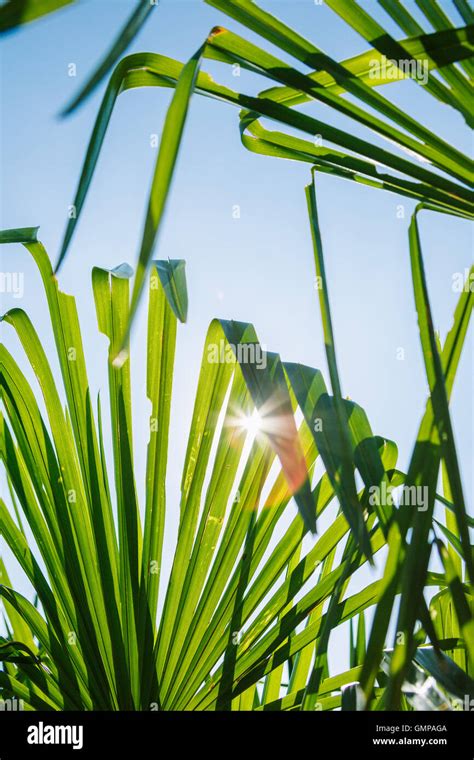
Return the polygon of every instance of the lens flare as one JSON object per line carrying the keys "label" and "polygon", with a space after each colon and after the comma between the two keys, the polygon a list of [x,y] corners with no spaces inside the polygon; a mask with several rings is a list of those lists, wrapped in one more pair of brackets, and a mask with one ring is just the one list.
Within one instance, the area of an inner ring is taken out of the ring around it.
{"label": "lens flare", "polygon": [[245,417],[241,420],[241,424],[242,428],[246,430],[252,438],[256,437],[258,433],[262,430],[262,419],[257,409],[255,409],[251,415]]}

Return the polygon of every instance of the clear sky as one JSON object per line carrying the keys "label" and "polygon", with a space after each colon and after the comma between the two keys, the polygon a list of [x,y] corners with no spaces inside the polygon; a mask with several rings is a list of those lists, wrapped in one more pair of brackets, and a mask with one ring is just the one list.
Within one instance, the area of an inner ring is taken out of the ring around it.
{"label": "clear sky", "polygon": [[[170,509],[178,509],[180,477],[205,332],[213,317],[252,321],[263,344],[287,360],[318,366],[327,375],[304,191],[310,177],[309,165],[263,157],[247,152],[241,145],[235,108],[194,96],[164,225],[154,257],[186,258],[190,307],[188,324],[179,327],[174,393],[168,498]],[[318,180],[320,217],[343,392],[365,408],[374,432],[398,441],[400,453],[399,467],[406,469],[423,410],[427,392],[411,284],[407,230],[414,202],[325,175]],[[105,84],[70,118],[62,122],[57,115],[95,65],[135,5],[134,0],[88,0],[6,36],[2,43],[1,228],[41,225],[39,236],[52,258],[56,259],[86,148]],[[109,267],[136,260],[156,152],[149,137],[160,133],[171,92],[155,88],[127,92],[118,100],[87,201],[60,278],[61,288],[76,295],[89,362],[89,379],[95,392],[106,384],[105,339],[97,333],[90,278],[93,265]],[[433,310],[443,340],[449,328],[458,295],[452,291],[452,275],[471,265],[472,241],[467,222],[443,215],[425,214],[421,221],[422,242]],[[128,52],[153,51],[185,62],[201,44],[213,26],[219,24],[258,40],[228,17],[198,0],[162,0]],[[368,45],[327,7],[308,0],[270,0],[260,3],[339,60],[364,51]],[[441,106],[413,82],[397,82],[384,88],[384,94],[465,153],[471,153],[470,133],[459,115]],[[467,501],[472,505],[472,339],[463,355],[453,395],[452,411]],[[31,316],[51,357],[52,340],[39,276],[28,254],[19,245],[2,248],[2,271],[24,271],[25,292],[21,304]],[[143,479],[148,408],[144,391],[143,343],[146,325],[143,307],[133,333],[135,437],[138,481]],[[202,66],[224,85],[252,94],[267,86],[246,72],[235,78],[228,67],[207,62]],[[382,145],[378,137],[322,106],[311,104],[306,111]],[[401,36],[374,0],[361,3],[395,35]],[[3,338],[16,357],[21,355],[10,327],[3,327]],[[2,295],[2,312],[20,303],[10,295]],[[232,209],[237,203],[241,209],[240,219],[233,219]],[[77,77],[67,76],[70,63],[76,64]],[[398,218],[397,205],[405,205],[405,218]],[[396,359],[398,348],[404,348],[405,360]],[[406,5],[419,18],[414,2]]]}

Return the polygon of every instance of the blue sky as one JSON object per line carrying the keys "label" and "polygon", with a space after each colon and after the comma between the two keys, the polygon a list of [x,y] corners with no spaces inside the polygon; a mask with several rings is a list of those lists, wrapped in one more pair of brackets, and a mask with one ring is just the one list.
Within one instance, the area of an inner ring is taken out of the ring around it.
{"label": "blue sky", "polygon": [[[212,317],[252,321],[263,344],[287,360],[315,365],[327,375],[304,191],[310,177],[309,165],[262,157],[245,151],[240,142],[235,108],[194,96],[163,229],[155,256],[186,259],[190,308],[188,324],[179,328],[174,392],[169,485],[170,508],[178,507],[180,476],[205,333]],[[414,201],[323,175],[318,182],[318,201],[343,392],[365,408],[374,431],[397,441],[400,452],[399,467],[407,467],[427,393],[411,285],[407,230]],[[75,115],[61,122],[56,115],[88,75],[132,9],[135,0],[89,0],[7,36],[2,44],[1,225],[5,228],[40,225],[39,237],[55,260],[104,84]],[[171,92],[155,88],[128,92],[118,99],[90,192],[59,281],[62,289],[76,295],[89,362],[89,378],[95,392],[106,383],[105,339],[97,333],[90,279],[91,266],[113,267],[124,261],[135,264],[156,151],[150,144],[151,135],[160,134]],[[442,339],[450,327],[457,296],[452,289],[452,276],[472,264],[472,238],[466,221],[428,213],[421,218],[421,235],[433,310]],[[153,51],[185,62],[217,23],[257,40],[222,13],[197,0],[163,0],[128,52]],[[367,44],[327,7],[307,0],[270,0],[260,3],[339,60],[366,50]],[[397,82],[384,89],[384,94],[465,153],[471,152],[470,133],[459,115],[442,107],[413,82]],[[472,339],[466,346],[454,390],[452,411],[466,495],[472,505]],[[2,249],[2,271],[24,271],[25,291],[21,306],[28,311],[52,358],[52,340],[39,276],[28,254],[18,245]],[[143,307],[133,333],[134,391],[138,480],[143,472],[148,410],[144,392],[143,342],[146,324]],[[235,78],[229,68],[207,62],[202,66],[223,84],[252,94],[265,87],[245,71]],[[313,103],[306,111],[369,139],[371,133]],[[373,0],[362,4],[396,34],[395,28]],[[17,357],[21,355],[10,327],[2,330],[4,340]],[[2,294],[2,311],[20,304],[10,295]],[[76,64],[77,77],[68,77],[68,64]],[[240,205],[241,219],[233,219],[232,207]],[[398,204],[405,206],[405,218],[399,219]],[[404,348],[404,361],[397,359],[397,349]],[[417,15],[414,2],[407,5]]]}

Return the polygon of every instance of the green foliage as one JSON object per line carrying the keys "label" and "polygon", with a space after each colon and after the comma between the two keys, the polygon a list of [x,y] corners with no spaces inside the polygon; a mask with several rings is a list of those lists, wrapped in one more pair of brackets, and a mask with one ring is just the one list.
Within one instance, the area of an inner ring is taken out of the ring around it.
{"label": "green foliage", "polygon": [[[379,0],[406,38],[397,41],[353,0],[325,0],[371,47],[363,54],[340,63],[250,0],[208,0],[217,8],[298,62],[294,66],[231,31],[216,26],[186,65],[150,52],[122,58],[111,75],[90,140],[58,263],[65,258],[91,182],[118,95],[127,90],[146,86],[174,88],[152,181],[135,278],[127,264],[110,271],[94,267],[92,282],[99,331],[108,338],[108,413],[92,398],[75,299],[61,291],[35,228],[0,232],[1,244],[23,244],[34,258],[42,278],[61,373],[62,389],[27,313],[15,308],[2,317],[15,331],[37,379],[32,386],[6,347],[0,347],[1,392],[0,451],[9,486],[9,505],[0,500],[0,532],[38,595],[35,605],[12,588],[3,561],[0,566],[7,637],[0,642],[0,693],[23,699],[27,709],[298,710],[439,708],[445,699],[474,694],[473,548],[468,533],[474,522],[466,511],[449,402],[473,307],[472,269],[443,346],[436,335],[424,270],[417,216],[421,210],[472,218],[472,161],[377,91],[394,79],[386,73],[387,59],[424,64],[427,91],[472,124],[470,80],[473,70],[472,13],[464,0],[453,1],[466,26],[458,29],[435,0],[419,0],[418,6],[435,31],[428,33],[399,0]],[[153,251],[162,223],[193,93],[238,105],[241,140],[246,149],[264,155],[306,162],[312,166],[312,181],[306,190],[330,387],[319,370],[282,361],[278,354],[266,353],[264,365],[256,360],[262,350],[252,324],[213,320],[206,336],[181,481],[179,513],[166,487],[174,364],[179,322],[186,322],[188,305],[184,261],[153,261]],[[365,410],[342,395],[317,206],[318,171],[418,200],[408,235],[414,295],[429,394],[406,475],[397,469],[397,447],[392,440],[373,434]],[[151,406],[144,490],[135,481],[129,338],[133,318],[147,289],[146,394]],[[254,95],[236,92],[215,82],[201,67],[204,59],[239,65],[269,78],[272,87]],[[129,43],[150,12],[140,3],[108,55],[66,112],[70,112],[92,91]],[[360,139],[295,107],[318,101],[372,131]],[[350,628],[349,671],[330,675],[327,651],[333,630],[346,622]],[[0,11],[0,29],[12,28],[67,3],[18,4],[11,1]],[[380,577],[356,592],[350,583],[360,566],[374,563],[381,548],[386,556]],[[423,509],[385,497],[390,488],[427,489]],[[314,539],[317,518],[327,509],[330,527]],[[112,432],[112,463],[103,441],[106,422]],[[431,674],[438,686],[421,697],[419,688]],[[292,132],[271,131],[260,119],[268,118]],[[436,502],[445,505],[445,521],[433,518]],[[372,133],[389,141],[389,149],[373,144]],[[257,415],[260,430],[248,441],[251,422]],[[432,553],[438,554],[442,572],[431,571]],[[165,547],[173,562],[168,573],[162,565]],[[390,620],[397,621],[393,642],[387,641]],[[212,361],[214,348],[223,345],[226,353]],[[319,456],[325,473],[314,477]],[[374,62],[385,73],[372,77]],[[177,536],[164,530],[169,520]],[[442,471],[443,494],[436,492]],[[290,516],[292,498],[299,512]],[[429,588],[438,589],[427,604]]]}

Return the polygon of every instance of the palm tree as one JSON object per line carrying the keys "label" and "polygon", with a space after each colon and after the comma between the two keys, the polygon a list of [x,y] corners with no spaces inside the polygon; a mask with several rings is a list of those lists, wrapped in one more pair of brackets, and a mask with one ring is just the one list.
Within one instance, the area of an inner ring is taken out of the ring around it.
{"label": "palm tree", "polygon": [[[26,314],[14,309],[3,318],[15,328],[39,381],[48,419],[44,419],[32,389],[11,355],[2,347],[2,455],[10,484],[11,510],[1,503],[1,532],[36,590],[41,607],[34,606],[5,583],[2,588],[10,631],[2,646],[1,690],[37,709],[301,709],[433,707],[474,692],[473,553],[450,414],[449,401],[473,306],[471,271],[462,290],[451,328],[442,347],[435,331],[423,265],[417,214],[427,212],[472,217],[472,171],[470,159],[379,93],[378,86],[421,72],[418,84],[473,125],[468,93],[472,66],[472,14],[464,0],[452,2],[466,26],[458,29],[435,0],[420,0],[419,7],[435,31],[429,34],[398,0],[379,1],[407,38],[396,40],[353,0],[325,0],[371,47],[363,54],[339,63],[250,0],[208,1],[313,71],[309,75],[225,28],[217,26],[186,64],[155,54],[133,54],[119,62],[110,78],[91,137],[57,269],[67,253],[118,96],[126,90],[144,86],[176,88],[165,122],[150,195],[131,299],[128,267],[92,271],[99,330],[110,340],[108,375],[114,467],[110,476],[103,443],[101,406],[92,407],[79,325],[73,299],[59,291],[49,260],[33,229],[2,232],[1,242],[26,244],[42,274],[66,395],[65,412],[42,344]],[[252,325],[213,321],[206,339],[182,480],[178,531],[173,564],[159,605],[165,513],[165,484],[176,322],[185,320],[187,304],[183,262],[154,262],[153,257],[193,92],[240,106],[239,127],[244,147],[261,154],[306,162],[312,166],[312,180],[306,191],[331,392],[317,369],[282,362],[276,354],[263,355]],[[365,411],[343,397],[337,362],[316,195],[318,171],[418,200],[408,231],[413,287],[429,393],[407,474],[398,470],[396,443],[373,434]],[[152,405],[144,503],[140,506],[134,479],[129,345],[131,325],[144,290],[148,290],[147,395]],[[234,92],[200,70],[205,58],[242,66],[268,77],[274,86],[256,95]],[[371,131],[360,139],[295,108],[310,101],[322,102]],[[327,653],[333,630],[350,620],[350,671],[330,676]],[[348,596],[350,579],[385,546],[388,554],[380,579]],[[334,510],[330,526],[314,543],[304,539],[326,508]],[[441,691],[420,697],[415,684],[429,672],[437,679]],[[407,500],[390,498],[393,487],[408,496],[423,489],[423,510]],[[305,136],[269,130],[259,120],[264,116]],[[294,497],[300,513],[288,524],[287,504]],[[373,605],[374,613],[366,641],[364,610]],[[387,642],[389,621],[397,617],[393,648]],[[435,503],[445,505],[445,522],[435,519]],[[324,463],[324,475],[314,482],[317,457]],[[390,141],[390,148],[375,146],[372,134]],[[443,572],[432,571],[433,553],[438,553]],[[225,346],[215,362],[208,360],[217,344]],[[440,588],[428,604],[426,591],[432,586]],[[297,431],[294,414],[297,408],[304,418]],[[442,494],[437,489],[439,471],[443,474]],[[36,545],[31,549],[25,519]]]}

